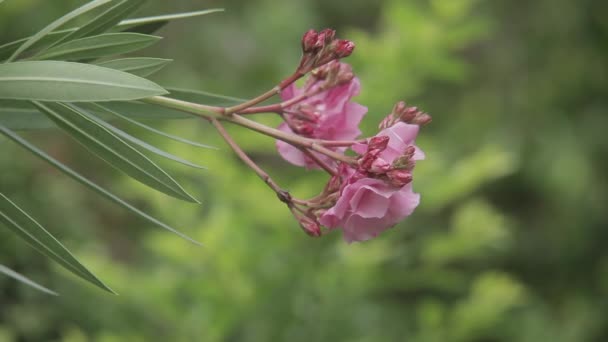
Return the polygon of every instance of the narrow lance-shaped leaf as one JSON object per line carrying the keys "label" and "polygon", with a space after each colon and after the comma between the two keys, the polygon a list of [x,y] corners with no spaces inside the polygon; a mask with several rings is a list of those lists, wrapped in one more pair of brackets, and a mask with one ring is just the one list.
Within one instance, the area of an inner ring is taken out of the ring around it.
{"label": "narrow lance-shaped leaf", "polygon": [[[59,40],[76,30],[74,29],[64,29],[51,32],[30,46],[26,51],[37,50],[43,47],[49,46]],[[7,58],[25,42],[30,38],[28,37],[21,39],[1,45],[0,46],[0,61],[1,61]]]}
{"label": "narrow lance-shaped leaf", "polygon": [[[91,114],[84,110],[80,107],[74,107],[78,108],[81,113],[86,115],[90,119],[94,121],[107,129],[121,138],[126,140],[131,143],[153,153],[168,159],[194,168],[201,169],[206,169],[205,167],[198,165],[169,153],[147,143],[129,134],[118,128]],[[96,107],[100,110],[103,111],[103,108]]]}
{"label": "narrow lance-shaped leaf", "polygon": [[85,147],[112,166],[144,184],[171,196],[192,202],[199,203],[190,195],[170,176],[152,161],[104,127],[92,120],[78,109],[67,104],[57,103],[46,103],[34,102],[35,106]]}
{"label": "narrow lance-shaped leaf", "polygon": [[94,0],[72,11],[51,23],[41,30],[29,38],[24,43],[20,45],[18,49],[8,58],[7,62],[10,62],[14,60],[23,52],[45,36],[68,22],[73,19],[87,12],[108,3],[112,0]]}
{"label": "narrow lance-shaped leaf", "polygon": [[139,26],[155,23],[163,23],[178,19],[182,19],[205,15],[224,11],[224,8],[218,8],[216,9],[212,9],[197,11],[188,12],[163,15],[129,19],[120,22],[115,28],[122,31],[127,30],[134,27]]}
{"label": "narrow lance-shaped leaf", "polygon": [[[57,296],[57,293],[41,285],[22,275],[16,272],[5,266],[0,264],[0,273],[4,274],[25,284],[42,292],[52,295]],[[0,0],[1,4],[2,0]]]}
{"label": "narrow lance-shaped leaf", "polygon": [[57,41],[53,45],[58,44],[64,41],[70,41],[81,37],[90,36],[102,33],[119,23],[123,19],[140,7],[146,0],[121,0],[89,22]]}
{"label": "narrow lance-shaped leaf", "polygon": [[118,59],[96,63],[96,65],[108,68],[119,70],[143,77],[148,76],[158,71],[173,60],[168,59],[140,57],[136,58],[128,58]]}
{"label": "narrow lance-shaped leaf", "polygon": [[167,138],[176,141],[193,146],[197,147],[206,148],[210,148],[217,149],[211,146],[185,139],[181,137],[169,134],[144,124],[119,113],[101,105],[97,106],[101,108],[106,112],[116,116],[132,124],[136,125],[149,131]]}
{"label": "narrow lance-shaped leaf", "polygon": [[114,55],[118,55],[139,50],[149,46],[159,41],[162,37],[141,34],[137,33],[108,33],[95,36],[87,37],[74,40],[55,46],[47,50],[43,53],[37,55],[32,59],[37,59],[42,60],[46,59],[69,60],[78,60],[96,58]]}
{"label": "narrow lance-shaped leaf", "polygon": [[[211,9],[209,10],[172,14],[159,16],[139,18],[130,19],[122,21],[114,27],[114,31],[138,32],[136,33],[150,34],[155,32],[166,24],[171,20],[186,18],[224,11],[221,9]],[[24,50],[19,53],[27,51],[36,50],[54,45],[59,41],[63,41],[66,36],[78,30],[78,28],[72,28],[68,29],[58,30],[49,33],[38,39]],[[0,45],[0,60],[7,58],[26,42],[34,36]]]}
{"label": "narrow lance-shaped leaf", "polygon": [[30,129],[42,129],[56,127],[52,121],[33,107],[29,102],[13,100],[0,100],[0,124],[11,129],[19,130]]}
{"label": "narrow lance-shaped leaf", "polygon": [[119,205],[140,217],[157,226],[167,230],[195,244],[200,245],[200,243],[178,231],[174,228],[162,222],[140,210],[98,185],[89,180],[67,166],[52,157],[27,141],[12,131],[0,125],[0,132],[5,136],[29,151],[33,154],[49,163],[63,173],[96,192],[107,199]]}
{"label": "narrow lance-shaped leaf", "polygon": [[20,208],[7,197],[0,192],[0,222],[43,254],[49,257],[73,273],[95,285],[109,292],[115,293],[87,269],[52,235],[28,214]]}
{"label": "narrow lance-shaped leaf", "polygon": [[88,64],[58,61],[27,61],[20,62],[0,64],[0,99],[13,99],[51,101],[72,102],[95,101],[96,102],[130,100],[165,94],[165,90],[153,82],[137,76],[117,70],[102,67]]}

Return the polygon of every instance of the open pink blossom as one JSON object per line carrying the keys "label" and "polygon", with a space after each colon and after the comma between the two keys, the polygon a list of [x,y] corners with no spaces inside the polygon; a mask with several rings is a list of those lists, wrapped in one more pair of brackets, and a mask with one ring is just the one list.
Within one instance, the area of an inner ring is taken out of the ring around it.
{"label": "open pink blossom", "polygon": [[[343,227],[344,239],[348,242],[369,240],[385,230],[393,226],[412,213],[419,203],[420,195],[413,192],[411,181],[402,186],[396,186],[385,178],[374,178],[358,170],[351,168],[341,168],[342,188],[336,204],[322,215],[319,220],[321,224],[329,228]],[[385,163],[391,164],[406,152],[407,148],[413,144],[419,128],[417,125],[412,125],[400,122],[379,132],[376,136],[389,136],[388,146],[378,155]],[[360,144],[352,148],[358,153],[363,155],[367,150],[367,144]],[[424,159],[424,154],[417,147],[411,159],[415,160]]]}
{"label": "open pink blossom", "polygon": [[[282,123],[278,128],[283,131],[307,137],[328,140],[352,140],[357,138],[361,133],[358,127],[361,120],[367,111],[366,107],[351,101],[352,97],[359,95],[360,85],[358,78],[352,78],[350,81],[322,92],[286,108],[284,116],[286,122]],[[315,162],[294,146],[281,141],[277,141],[277,150],[283,158],[294,165],[306,167],[310,169],[319,167]],[[310,91],[319,85],[313,81],[299,88],[292,84],[281,92],[282,101],[286,101]],[[331,162],[332,160],[323,155],[313,152],[315,156],[324,161]],[[331,147],[333,151],[343,152],[345,147]],[[350,70],[350,66],[344,63],[340,63],[340,67]]]}

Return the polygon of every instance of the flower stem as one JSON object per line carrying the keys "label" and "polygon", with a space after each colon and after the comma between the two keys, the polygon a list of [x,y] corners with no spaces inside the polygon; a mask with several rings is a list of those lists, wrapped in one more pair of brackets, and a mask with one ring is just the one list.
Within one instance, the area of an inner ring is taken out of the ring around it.
{"label": "flower stem", "polygon": [[269,175],[252,160],[239,146],[228,133],[220,122],[216,118],[209,119],[218,132],[239,158],[259,176],[276,194],[278,198],[289,206],[292,206],[291,198],[290,194],[271,179]]}
{"label": "flower stem", "polygon": [[327,172],[328,173],[332,176],[338,175],[337,174],[337,172],[329,165],[309,150],[305,148],[299,148],[300,152],[301,151]]}
{"label": "flower stem", "polygon": [[271,137],[284,141],[297,147],[307,148],[325,155],[333,159],[354,165],[357,162],[352,158],[336,152],[323,146],[326,141],[306,138],[301,136],[279,130],[248,119],[236,114],[228,116],[220,114],[206,106],[162,96],[154,96],[141,100],[145,102],[189,113],[209,120],[214,119],[230,122],[250,129]]}
{"label": "flower stem", "polygon": [[281,91],[304,75],[297,71],[287,78],[282,81],[278,85],[266,92],[254,98],[240,104],[230,107],[228,107],[223,110],[223,114],[227,116],[237,113],[247,108],[249,108],[270,98],[275,95],[280,94]]}

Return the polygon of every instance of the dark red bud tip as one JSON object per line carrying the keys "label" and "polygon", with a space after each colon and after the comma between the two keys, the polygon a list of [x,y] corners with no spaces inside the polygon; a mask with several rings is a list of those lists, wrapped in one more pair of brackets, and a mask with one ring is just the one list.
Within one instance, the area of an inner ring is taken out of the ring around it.
{"label": "dark red bud tip", "polygon": [[347,57],[351,55],[355,47],[355,45],[352,41],[346,40],[338,40],[336,44],[335,52],[334,52],[337,58],[343,58]]}
{"label": "dark red bud tip", "polygon": [[315,30],[311,29],[304,34],[302,38],[302,49],[304,53],[314,52],[316,42],[318,37],[318,33]]}

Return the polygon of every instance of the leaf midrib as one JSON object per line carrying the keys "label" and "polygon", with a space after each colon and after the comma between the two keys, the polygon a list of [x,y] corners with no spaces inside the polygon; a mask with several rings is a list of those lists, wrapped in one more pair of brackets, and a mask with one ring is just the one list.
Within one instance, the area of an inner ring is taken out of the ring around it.
{"label": "leaf midrib", "polygon": [[129,89],[148,90],[157,90],[159,89],[146,87],[132,86],[116,83],[101,81],[94,81],[83,79],[66,78],[52,77],[40,77],[26,76],[12,77],[0,76],[0,82],[7,81],[17,81],[15,82],[23,81],[28,82],[32,81],[39,82],[60,82],[64,83],[85,84],[97,85],[110,86],[121,88]]}
{"label": "leaf midrib", "polygon": [[126,45],[132,45],[145,43],[156,40],[160,40],[160,37],[154,36],[149,36],[147,37],[135,37],[138,38],[133,40],[127,41],[123,41],[117,44],[115,43],[108,43],[96,45],[83,46],[83,47],[65,50],[61,50],[62,46],[73,44],[76,42],[81,43],[87,40],[93,40],[93,38],[99,38],[97,37],[89,37],[78,40],[67,42],[61,45],[56,46],[53,48],[48,50],[44,53],[40,55],[35,57],[34,59],[49,59],[55,57],[84,51],[100,49],[108,47],[118,47]]}

